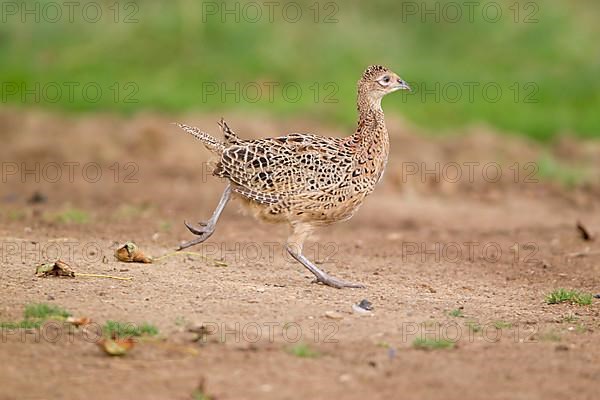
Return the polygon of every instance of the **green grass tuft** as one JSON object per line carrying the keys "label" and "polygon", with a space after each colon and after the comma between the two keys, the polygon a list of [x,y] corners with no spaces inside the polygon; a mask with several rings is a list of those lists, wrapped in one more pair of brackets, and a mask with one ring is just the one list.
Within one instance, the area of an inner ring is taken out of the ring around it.
{"label": "green grass tuft", "polygon": [[476,333],[481,331],[482,330],[482,326],[478,323],[474,321],[469,321],[465,323],[465,324],[471,332]]}
{"label": "green grass tuft", "polygon": [[588,305],[592,304],[592,295],[588,293],[584,293],[574,290],[569,290],[562,288],[560,288],[555,290],[546,296],[546,300],[547,304],[553,304],[568,303],[580,305]]}
{"label": "green grass tuft", "polygon": [[297,357],[304,358],[316,358],[320,356],[320,353],[316,351],[311,349],[308,345],[302,343],[300,344],[294,345],[294,346],[288,349],[288,352],[293,355]]}
{"label": "green grass tuft", "polygon": [[464,317],[462,310],[458,309],[453,309],[455,310],[450,311],[448,315],[452,317]]}
{"label": "green grass tuft", "polygon": [[0,328],[15,329],[38,329],[46,321],[52,319],[64,319],[72,315],[71,313],[59,307],[41,303],[32,304],[26,305],[23,315],[24,319],[18,322],[0,322]]}
{"label": "green grass tuft", "polygon": [[58,223],[67,224],[73,223],[76,224],[85,224],[90,221],[90,217],[88,213],[84,211],[72,208],[66,210],[52,214],[47,218],[50,220]]}
{"label": "green grass tuft", "polygon": [[454,348],[455,344],[454,342],[446,339],[435,339],[417,338],[413,341],[412,346],[417,349],[427,350],[450,349]]}
{"label": "green grass tuft", "polygon": [[512,323],[503,321],[495,321],[494,323],[494,327],[497,329],[509,329],[513,327]]}
{"label": "green grass tuft", "polygon": [[26,215],[24,211],[20,210],[11,210],[7,212],[7,216],[9,220],[14,221],[21,221],[25,219],[26,217]]}
{"label": "green grass tuft", "polygon": [[562,318],[562,322],[567,323],[573,323],[577,321],[578,321],[579,318],[575,315],[573,313],[569,313]]}
{"label": "green grass tuft", "polygon": [[582,170],[572,167],[564,165],[557,160],[553,156],[546,154],[537,161],[538,171],[539,176],[543,179],[558,183],[567,188],[572,188],[579,185],[585,181],[585,174]]}
{"label": "green grass tuft", "polygon": [[131,323],[124,323],[116,321],[108,320],[105,324],[102,329],[105,336],[112,337],[133,337],[148,336],[156,336],[159,332],[157,328],[153,325],[146,323],[139,325]]}
{"label": "green grass tuft", "polygon": [[196,389],[192,394],[192,399],[195,400],[211,400],[211,397],[203,392],[202,390]]}
{"label": "green grass tuft", "polygon": [[66,318],[72,315],[71,313],[59,307],[46,304],[42,303],[32,304],[26,306],[24,313],[24,318],[27,319],[43,319],[41,320],[50,319],[53,317]]}

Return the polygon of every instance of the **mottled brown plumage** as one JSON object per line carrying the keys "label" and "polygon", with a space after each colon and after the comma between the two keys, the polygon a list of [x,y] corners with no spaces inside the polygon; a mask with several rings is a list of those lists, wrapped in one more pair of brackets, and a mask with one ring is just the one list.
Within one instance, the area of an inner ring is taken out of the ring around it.
{"label": "mottled brown plumage", "polygon": [[373,190],[383,175],[389,153],[389,140],[381,104],[382,96],[397,90],[409,89],[408,85],[394,73],[382,66],[371,66],[363,74],[358,83],[358,125],[355,133],[347,138],[324,137],[311,134],[292,133],[285,136],[253,140],[241,140],[222,119],[219,124],[225,137],[223,142],[195,128],[181,124],[176,124],[203,142],[207,148],[219,157],[214,175],[226,179],[229,183],[211,220],[197,228],[186,224],[191,231],[200,237],[180,246],[180,250],[206,240],[212,233],[222,210],[232,194],[242,199],[259,219],[272,222],[288,222],[292,227],[292,233],[288,240],[287,247],[289,253],[311,271],[319,282],[336,287],[363,287],[328,276],[302,255],[302,246],[313,228],[349,219]]}

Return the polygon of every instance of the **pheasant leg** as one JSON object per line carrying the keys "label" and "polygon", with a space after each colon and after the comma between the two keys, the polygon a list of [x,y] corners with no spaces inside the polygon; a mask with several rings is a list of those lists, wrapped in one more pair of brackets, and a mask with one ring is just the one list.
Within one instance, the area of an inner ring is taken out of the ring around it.
{"label": "pheasant leg", "polygon": [[316,278],[316,282],[320,282],[325,285],[330,286],[336,288],[364,288],[365,286],[361,284],[352,283],[331,276],[326,273],[317,267],[308,259],[303,255],[301,251],[297,251],[293,246],[287,245],[286,248],[289,254],[295,259],[308,269],[310,272],[314,274]]}
{"label": "pheasant leg", "polygon": [[178,247],[177,251],[179,251],[203,242],[207,240],[214,232],[218,221],[223,211],[231,196],[231,186],[228,184],[224,191],[218,204],[210,219],[206,222],[200,222],[198,227],[191,225],[184,221],[184,223],[189,230],[198,237],[182,244]]}

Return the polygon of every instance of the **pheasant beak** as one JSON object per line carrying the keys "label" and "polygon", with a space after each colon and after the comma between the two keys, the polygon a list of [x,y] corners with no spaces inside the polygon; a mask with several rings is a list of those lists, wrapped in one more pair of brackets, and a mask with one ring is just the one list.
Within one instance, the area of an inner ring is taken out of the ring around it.
{"label": "pheasant beak", "polygon": [[397,83],[395,87],[395,90],[408,90],[412,92],[412,90],[406,81],[405,81],[400,78],[398,78],[397,81]]}

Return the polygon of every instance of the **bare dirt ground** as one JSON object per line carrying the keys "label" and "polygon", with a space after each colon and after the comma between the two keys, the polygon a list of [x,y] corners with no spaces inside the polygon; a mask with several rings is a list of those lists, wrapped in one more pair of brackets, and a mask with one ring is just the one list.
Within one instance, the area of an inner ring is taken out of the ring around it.
{"label": "bare dirt ground", "polygon": [[[585,241],[575,227],[579,219],[591,233],[600,233],[600,145],[563,139],[548,149],[516,137],[497,136],[480,127],[458,137],[427,137],[398,120],[389,121],[392,154],[383,183],[351,221],[322,230],[309,244],[307,255],[335,276],[365,284],[367,288],[338,290],[314,284],[304,267],[289,261],[282,249],[288,228],[253,222],[230,203],[213,237],[187,254],[171,255],[150,264],[125,264],[112,256],[119,245],[132,240],[153,257],[171,253],[178,243],[191,237],[181,222],[209,218],[224,185],[209,176],[208,155],[202,146],[167,123],[175,119],[194,124],[218,135],[217,116],[167,116],[141,114],[127,119],[106,115],[72,117],[5,109],[0,114],[2,181],[0,196],[0,321],[19,321],[25,305],[39,302],[63,307],[75,315],[89,317],[98,326],[109,320],[154,324],[160,331],[159,338],[143,339],[124,357],[108,357],[94,342],[99,338],[85,329],[2,330],[0,346],[0,399],[58,399],[105,398],[186,399],[207,397],[217,399],[353,398],[466,399],[596,399],[600,378],[600,299],[590,305],[546,304],[545,295],[560,287],[600,294],[600,239]],[[241,137],[272,136],[293,130],[342,135],[334,126],[316,126],[304,120],[274,122],[268,118],[233,115],[228,120]],[[588,183],[569,187],[539,178],[546,171],[537,163],[548,151],[564,163],[583,166]],[[36,264],[61,258],[79,272],[134,278],[127,281],[98,278],[35,278]],[[455,341],[454,348],[422,350],[413,345],[418,338]],[[365,298],[374,305],[369,315],[354,312],[351,306]],[[187,329],[203,325],[210,332],[199,339]]]}

